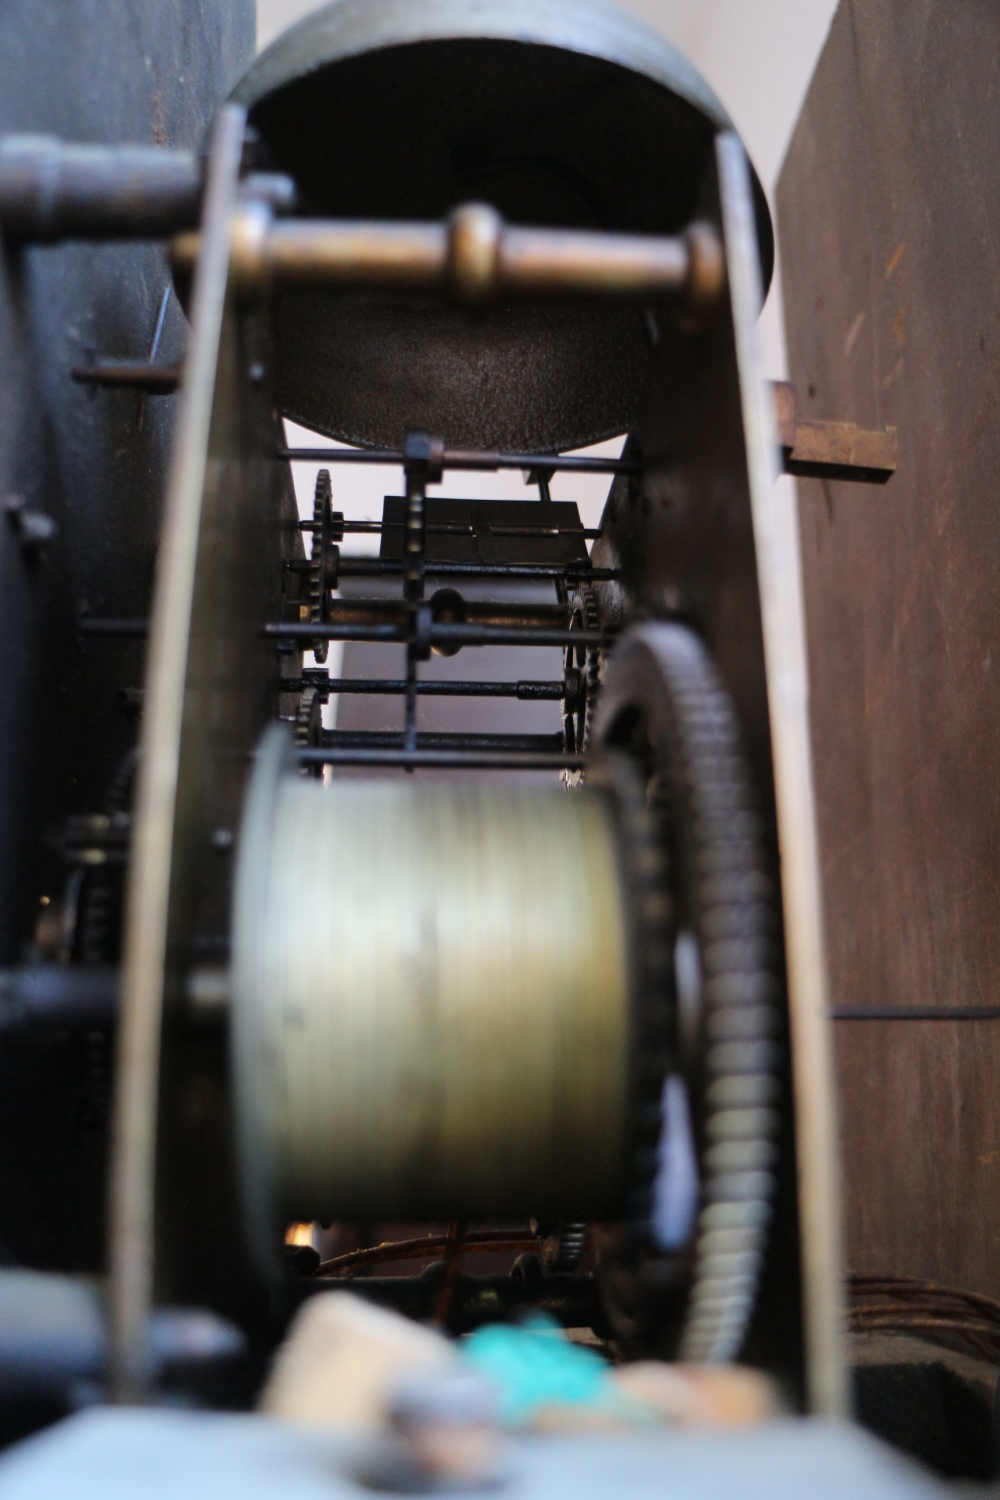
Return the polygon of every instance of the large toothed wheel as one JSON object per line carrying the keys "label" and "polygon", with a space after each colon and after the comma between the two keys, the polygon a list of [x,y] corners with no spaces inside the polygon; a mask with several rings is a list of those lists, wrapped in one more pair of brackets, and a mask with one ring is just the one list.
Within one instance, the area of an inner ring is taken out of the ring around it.
{"label": "large toothed wheel", "polygon": [[[638,1225],[625,1254],[611,1257],[603,1279],[608,1315],[625,1343],[636,1349],[670,1346],[686,1361],[728,1361],[737,1357],[750,1323],[765,1260],[776,1167],[782,1046],[782,972],[777,892],[735,710],[700,637],[680,624],[648,623],[631,630],[618,644],[607,667],[594,729],[595,748],[627,750],[646,778],[647,798],[660,817],[673,899],[673,1070],[662,1097],[659,1150],[652,1168],[649,1225]],[[689,1206],[687,1227],[682,1206],[686,1191]]]}

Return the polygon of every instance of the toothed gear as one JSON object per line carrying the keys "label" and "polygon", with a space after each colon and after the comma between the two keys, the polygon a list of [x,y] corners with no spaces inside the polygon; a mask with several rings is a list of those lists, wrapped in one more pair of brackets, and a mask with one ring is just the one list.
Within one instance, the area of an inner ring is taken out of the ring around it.
{"label": "toothed gear", "polygon": [[[313,687],[307,687],[301,692],[294,730],[294,737],[297,748],[319,748],[322,743],[322,702],[319,692]],[[318,779],[322,772],[322,766],[316,765],[304,768],[306,773]]]}
{"label": "toothed gear", "polygon": [[[604,667],[604,655],[600,647],[570,647],[564,649],[564,665],[567,671],[576,669],[581,675],[580,694],[572,712],[564,716],[564,742],[569,753],[586,751],[590,745],[592,721]],[[572,610],[570,628],[588,631],[600,630],[600,617],[596,592],[592,586],[584,584],[573,590],[569,597]],[[565,770],[563,774],[564,785],[575,789],[583,784],[584,772]]]}
{"label": "toothed gear", "polygon": [[570,1272],[575,1271],[581,1260],[586,1245],[587,1223],[571,1222],[561,1226],[555,1263],[555,1269],[560,1272]]}
{"label": "toothed gear", "polygon": [[[633,1211],[634,1241],[631,1259],[609,1263],[603,1282],[606,1312],[632,1352],[665,1352],[690,1362],[726,1362],[737,1358],[752,1317],[764,1268],[773,1200],[777,1189],[777,1144],[784,1057],[780,933],[777,888],[735,709],[701,639],[683,625],[651,622],[635,628],[619,642],[609,664],[594,728],[594,744],[603,755],[613,748],[628,751],[650,778],[647,793],[659,816],[674,888],[674,1005],[678,1026],[674,1065],[691,1098],[700,1184],[700,1211],[687,1247],[673,1256],[659,1253],[643,1232],[642,1215]],[[693,985],[685,1000],[678,945],[683,938],[692,949]],[[638,1183],[639,1193],[653,1189],[658,1153],[647,1152],[647,1181]],[[686,1282],[690,1293],[679,1307],[671,1288]]]}
{"label": "toothed gear", "polygon": [[[314,498],[312,542],[309,577],[309,598],[310,622],[317,624],[328,624],[330,591],[327,582],[327,561],[333,533],[332,486],[330,471],[322,468],[317,475]],[[317,663],[325,663],[328,653],[328,642],[324,639],[316,639],[313,644],[313,654]]]}

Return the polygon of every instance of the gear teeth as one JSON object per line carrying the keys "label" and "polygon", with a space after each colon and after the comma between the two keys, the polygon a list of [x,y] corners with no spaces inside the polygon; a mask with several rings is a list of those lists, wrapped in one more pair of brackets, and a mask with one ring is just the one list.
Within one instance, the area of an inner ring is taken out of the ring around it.
{"label": "gear teeth", "polygon": [[705,1095],[701,1155],[703,1209],[694,1248],[695,1282],[679,1356],[691,1362],[725,1362],[737,1357],[752,1316],[767,1246],[767,1227],[775,1194],[780,1116],[771,1105],[778,1095],[782,1051],[780,957],[773,937],[778,925],[749,768],[740,753],[740,736],[735,713],[701,641],[679,626],[670,628],[669,672],[680,761],[672,798],[678,806],[686,802],[690,834],[698,852],[693,863],[717,872],[710,881],[694,876],[694,922],[701,949]]}
{"label": "gear teeth", "polygon": [[[736,713],[703,642],[684,625],[661,623],[641,625],[619,642],[609,664],[595,737],[597,744],[625,710],[638,709],[654,720],[653,780],[642,784],[661,827],[678,912],[667,923],[671,956],[639,1015],[650,1029],[657,1013],[655,988],[666,994],[668,1015],[675,995],[675,931],[689,933],[698,950],[696,1057],[663,1050],[665,1038],[637,1031],[635,1139],[632,1163],[632,1241],[657,1256],[648,1234],[654,1171],[649,1158],[649,1125],[665,1072],[687,1072],[693,1090],[701,1208],[684,1260],[691,1268],[690,1293],[676,1347],[657,1300],[621,1262],[601,1292],[624,1340],[641,1353],[666,1335],[680,1360],[697,1363],[737,1359],[752,1318],[767,1256],[778,1178],[782,1085],[785,1057],[782,971],[777,893]],[[631,907],[637,919],[646,907],[634,894]]]}
{"label": "gear teeth", "polygon": [[[604,655],[600,647],[587,647],[585,651],[584,684],[584,703],[582,713],[578,712],[566,719],[566,750],[579,752],[586,751],[590,747],[592,725],[598,693],[604,670]],[[588,631],[600,630],[600,618],[596,590],[590,585],[583,584],[573,591],[571,598],[573,607],[572,626]],[[564,784],[573,790],[583,785],[584,772],[567,770],[562,773]],[[580,648],[566,647],[564,653],[564,667],[568,668],[573,665],[573,655]]]}
{"label": "gear teeth", "polygon": [[[294,740],[297,748],[318,748],[321,742],[322,728],[322,705],[317,689],[308,686],[301,692],[294,729]],[[303,773],[318,778],[322,772],[322,767],[317,765],[303,768]]]}
{"label": "gear teeth", "polygon": [[560,1272],[573,1272],[580,1263],[586,1243],[587,1227],[585,1223],[574,1222],[564,1224],[561,1229],[555,1269]]}
{"label": "gear teeth", "polygon": [[[329,469],[320,469],[317,475],[314,499],[312,542],[309,577],[309,606],[311,624],[325,624],[326,609],[325,568],[327,550],[331,542],[332,524],[332,483]],[[313,644],[313,654],[317,662],[325,663],[328,653],[328,642],[324,639],[316,639]]]}

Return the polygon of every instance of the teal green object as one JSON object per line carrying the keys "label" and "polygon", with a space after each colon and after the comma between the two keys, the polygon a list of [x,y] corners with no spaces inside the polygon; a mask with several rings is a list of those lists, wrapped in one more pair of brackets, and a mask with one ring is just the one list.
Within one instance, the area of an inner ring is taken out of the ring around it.
{"label": "teal green object", "polygon": [[509,1425],[520,1425],[530,1420],[539,1409],[556,1405],[584,1406],[604,1412],[617,1411],[623,1399],[608,1377],[608,1367],[596,1353],[568,1342],[560,1326],[547,1315],[537,1314],[519,1326],[496,1324],[484,1326],[461,1342],[461,1355],[500,1391],[500,1418]]}

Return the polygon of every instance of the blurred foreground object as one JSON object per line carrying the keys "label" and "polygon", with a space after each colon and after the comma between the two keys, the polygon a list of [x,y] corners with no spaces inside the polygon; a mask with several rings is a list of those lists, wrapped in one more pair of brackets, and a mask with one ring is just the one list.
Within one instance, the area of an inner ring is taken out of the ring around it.
{"label": "blurred foreground object", "polygon": [[537,1314],[521,1325],[492,1324],[457,1342],[345,1292],[325,1292],[311,1299],[300,1311],[279,1351],[260,1401],[261,1410],[285,1420],[355,1433],[390,1428],[416,1442],[422,1432],[432,1444],[434,1431],[494,1424],[551,1431],[642,1428],[667,1422],[683,1426],[740,1427],[771,1420],[781,1413],[774,1385],[759,1371],[644,1362],[617,1368],[593,1350],[571,1342],[555,1321]]}
{"label": "blurred foreground object", "polygon": [[328,1292],[313,1298],[299,1312],[278,1352],[258,1405],[264,1413],[294,1422],[340,1428],[355,1433],[378,1428],[383,1421],[394,1385],[414,1372],[448,1370],[458,1367],[454,1347],[443,1335],[345,1292]]}

